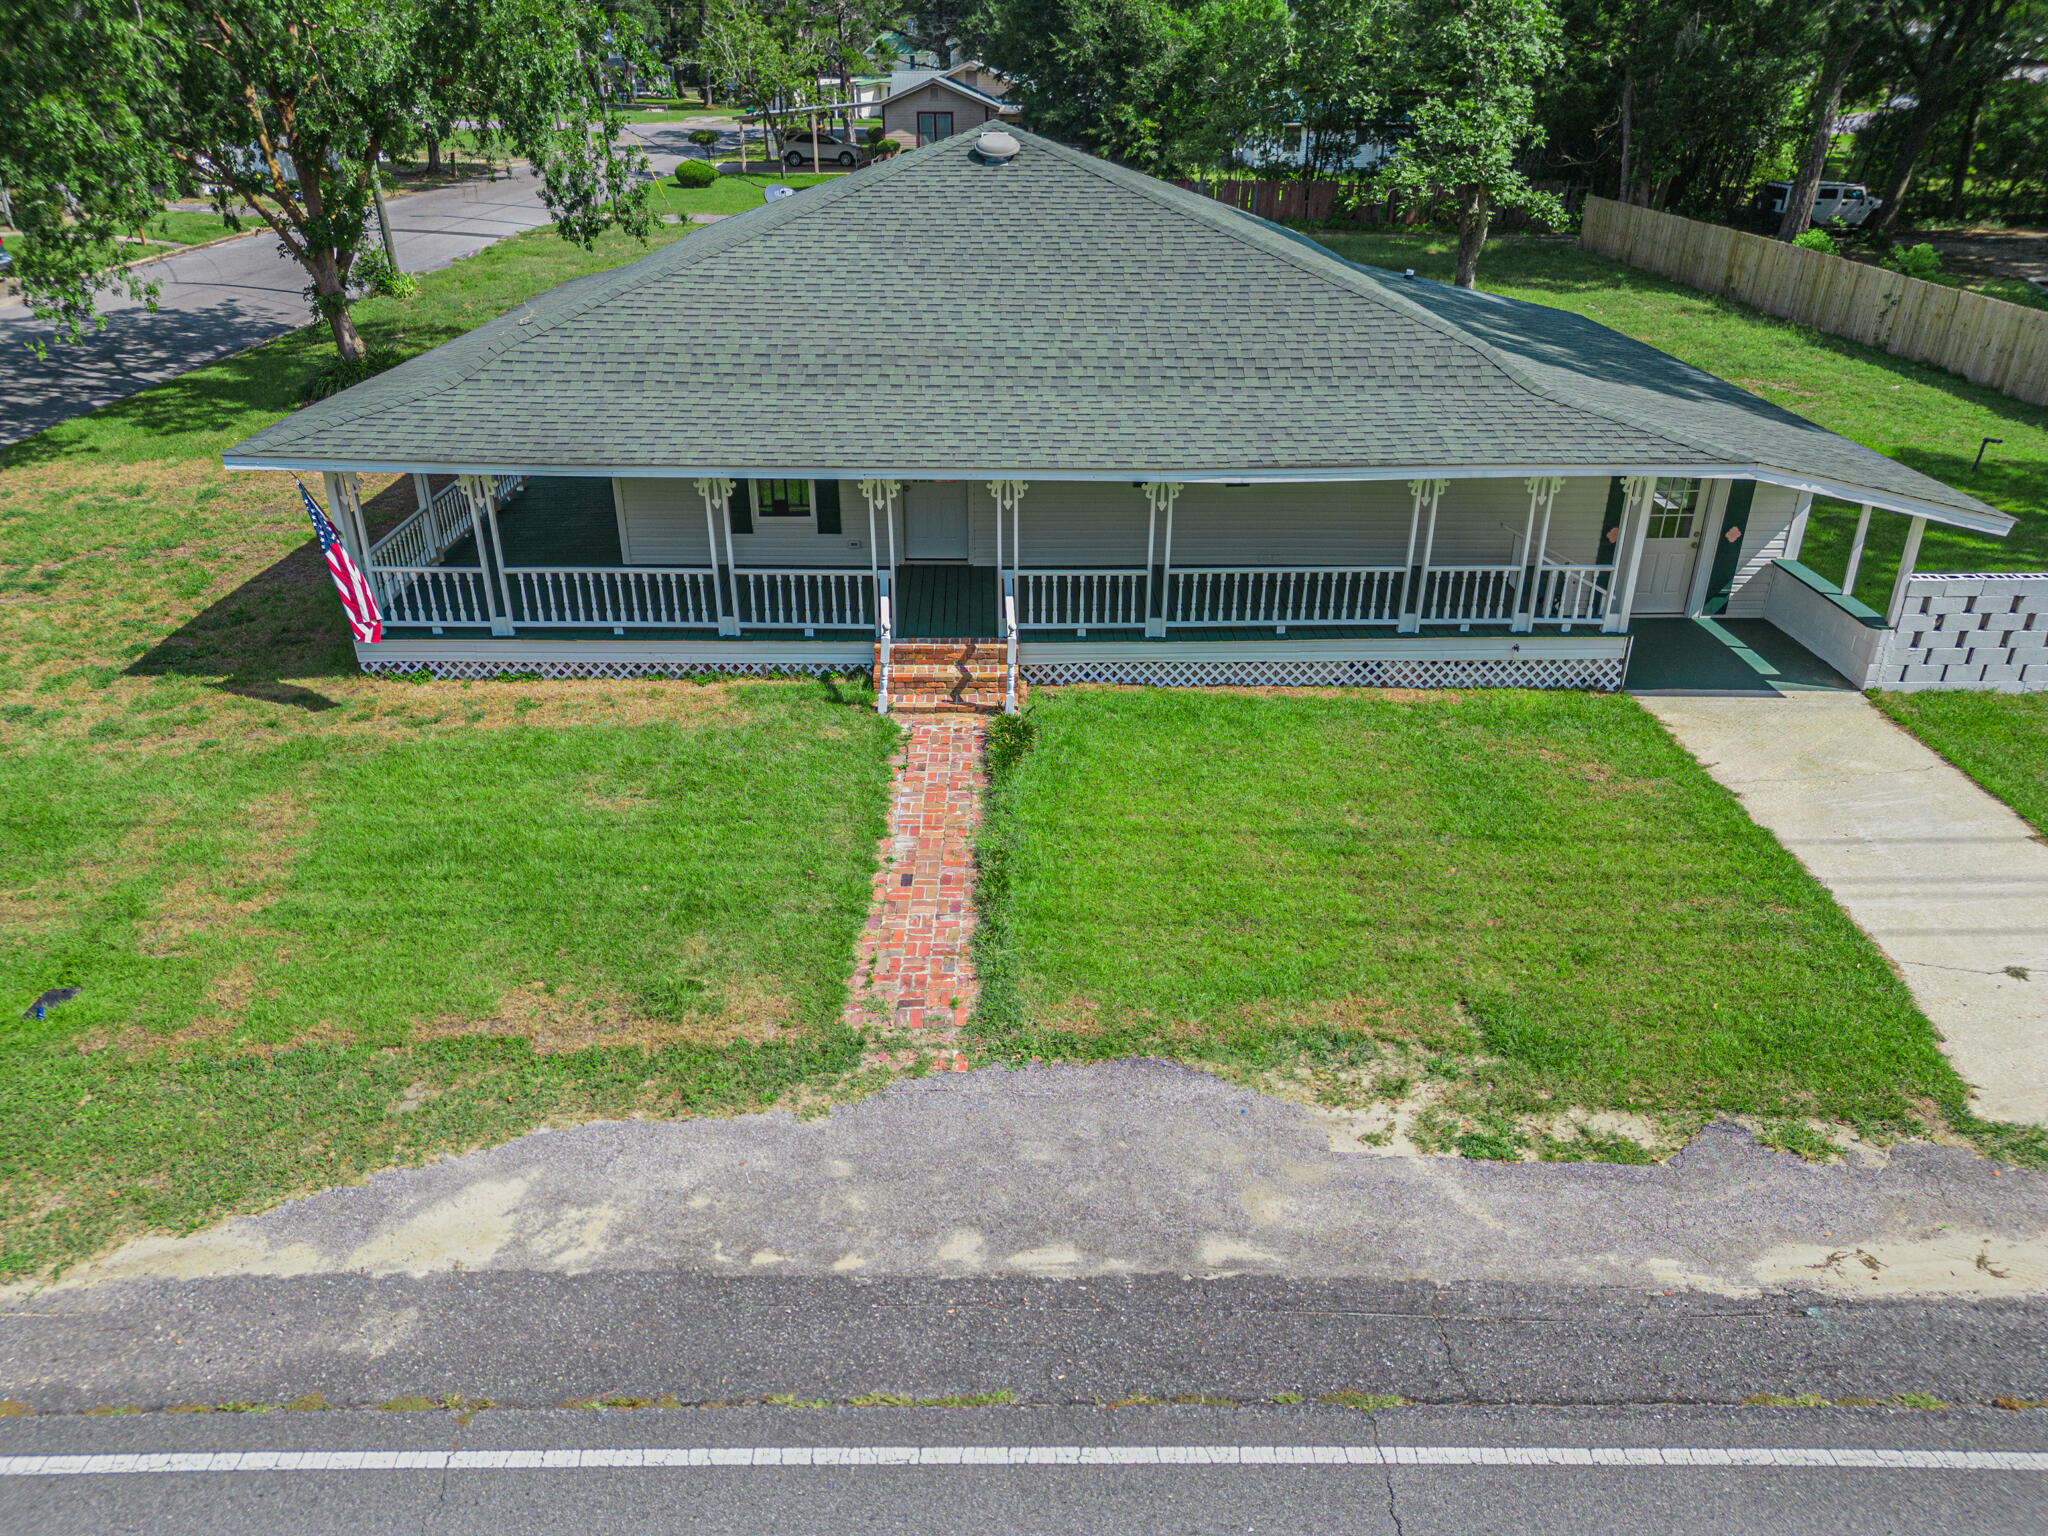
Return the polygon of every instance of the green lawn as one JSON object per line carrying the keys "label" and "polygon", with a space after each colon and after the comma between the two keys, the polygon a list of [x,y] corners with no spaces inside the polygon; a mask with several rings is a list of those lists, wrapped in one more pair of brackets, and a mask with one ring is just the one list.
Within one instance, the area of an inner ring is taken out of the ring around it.
{"label": "green lawn", "polygon": [[[285,413],[332,346],[321,327],[214,364],[0,452],[0,995],[10,1019],[46,987],[82,989],[46,1019],[0,1032],[0,1276],[38,1272],[138,1230],[176,1230],[375,1170],[591,1114],[687,1114],[788,1100],[857,1068],[859,1039],[838,1020],[884,812],[890,731],[841,684],[376,681],[360,673],[289,476],[225,474],[219,451]],[[418,299],[360,306],[365,337],[402,355],[423,350],[562,280],[633,258],[647,248],[614,236],[587,253],[540,231],[423,277]],[[392,517],[411,492],[400,482],[371,517]]]}
{"label": "green lawn", "polygon": [[2024,817],[2043,835],[2048,837],[2048,693],[2014,694],[1933,691],[1875,695],[1878,706]]}
{"label": "green lawn", "polygon": [[676,185],[672,178],[655,182],[648,207],[654,214],[673,213],[685,216],[698,213],[736,214],[761,206],[765,200],[765,190],[771,187],[807,188],[837,178],[829,174],[793,173],[785,177],[772,172],[723,175],[711,186],[700,189],[685,189]]}
{"label": "green lawn", "polygon": [[149,240],[186,245],[198,244],[229,237],[234,234],[263,231],[268,227],[251,211],[244,211],[239,220],[239,229],[230,227],[222,215],[210,211],[202,212],[167,210],[145,227],[143,233]]}
{"label": "green lawn", "polygon": [[[2019,517],[2019,525],[2004,540],[1929,525],[1918,564],[1921,570],[2048,570],[2048,411],[1967,383],[1955,375],[1769,317],[1555,241],[1511,237],[1490,242],[1478,268],[1481,288],[1587,315],[1735,383]],[[1454,249],[1447,237],[1307,231],[1349,259],[1448,279]],[[1856,509],[1823,501],[1816,505],[1801,560],[1833,580],[1844,574]],[[1880,604],[1889,590],[1905,535],[1905,519],[1883,514],[1875,518],[1856,591]],[[1976,469],[1972,463],[1985,437],[2001,438]]]}
{"label": "green lawn", "polygon": [[1401,697],[1075,689],[1042,695],[1029,714],[1035,741],[1011,766],[1013,733],[999,733],[995,802],[984,852],[986,1003],[972,1033],[978,1049],[1014,1059],[1172,1055],[1263,1082],[1307,1071],[1307,1088],[1331,1103],[1404,1096],[1429,1083],[1440,1100],[1421,1128],[1428,1139],[1481,1154],[1582,1152],[1582,1137],[1553,1132],[1564,1106],[1651,1116],[1682,1136],[1715,1112],[1845,1121],[1883,1135],[1912,1130],[1924,1105],[1965,1126],[1966,1092],[1892,968],[1814,880],[1627,697],[1495,691]]}

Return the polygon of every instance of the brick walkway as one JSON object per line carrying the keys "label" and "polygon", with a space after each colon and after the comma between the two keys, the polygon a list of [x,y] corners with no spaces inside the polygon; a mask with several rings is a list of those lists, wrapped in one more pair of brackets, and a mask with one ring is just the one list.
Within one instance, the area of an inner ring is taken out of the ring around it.
{"label": "brick walkway", "polygon": [[973,846],[984,783],[981,761],[987,727],[974,715],[944,714],[907,718],[904,745],[894,760],[890,826],[881,843],[881,864],[851,986],[847,1021],[861,1028],[929,1030],[916,1043],[948,1046],[972,1010],[978,990],[969,954],[975,925],[973,898]]}

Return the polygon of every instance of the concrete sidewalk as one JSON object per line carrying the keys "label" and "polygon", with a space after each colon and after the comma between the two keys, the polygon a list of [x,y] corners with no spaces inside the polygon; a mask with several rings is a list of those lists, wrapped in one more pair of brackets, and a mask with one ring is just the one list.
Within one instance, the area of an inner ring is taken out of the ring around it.
{"label": "concrete sidewalk", "polygon": [[1641,701],[1826,887],[1899,968],[1919,1005],[1939,1030],[1947,1055],[1974,1090],[1973,1108],[1987,1118],[2048,1124],[2048,849],[2021,818],[1855,693],[1818,691],[1754,696],[1644,697]]}

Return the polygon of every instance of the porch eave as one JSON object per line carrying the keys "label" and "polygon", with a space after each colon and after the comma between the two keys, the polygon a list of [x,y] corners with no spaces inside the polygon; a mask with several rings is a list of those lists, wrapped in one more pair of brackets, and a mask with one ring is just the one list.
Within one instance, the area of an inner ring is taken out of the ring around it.
{"label": "porch eave", "polygon": [[624,479],[764,479],[787,478],[912,481],[989,479],[1052,483],[1135,483],[1156,481],[1200,485],[1266,485],[1496,479],[1638,477],[1753,480],[2003,538],[2016,523],[2014,516],[1993,511],[1975,512],[1768,465],[1701,462],[1462,465],[1426,465],[1230,468],[1129,467],[1116,469],[1035,468],[1030,466],[930,467],[795,465],[730,465],[706,467],[630,465],[555,466],[510,463],[424,463],[391,459],[337,461],[227,456],[226,469],[318,473],[372,473]]}

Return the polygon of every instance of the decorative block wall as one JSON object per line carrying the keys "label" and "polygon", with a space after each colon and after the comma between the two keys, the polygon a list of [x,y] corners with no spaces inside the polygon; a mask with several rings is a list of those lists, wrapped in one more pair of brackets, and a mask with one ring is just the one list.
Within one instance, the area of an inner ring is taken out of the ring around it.
{"label": "decorative block wall", "polygon": [[2048,691],[2048,573],[1920,574],[1910,578],[1889,653],[1884,657],[1876,686],[1890,690],[1967,689],[2006,691]]}

